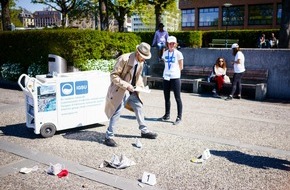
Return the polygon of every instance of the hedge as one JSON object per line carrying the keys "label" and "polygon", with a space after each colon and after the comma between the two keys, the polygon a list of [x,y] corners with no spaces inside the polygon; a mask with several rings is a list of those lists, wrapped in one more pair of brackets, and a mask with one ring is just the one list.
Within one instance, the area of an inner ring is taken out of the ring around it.
{"label": "hedge", "polygon": [[[5,69],[5,77],[8,71],[16,66],[22,71],[35,73],[44,69],[34,69],[38,64],[41,68],[48,63],[48,54],[54,54],[63,57],[67,62],[67,66],[73,66],[81,70],[86,70],[90,67],[86,65],[94,60],[110,60],[114,59],[123,53],[135,51],[136,46],[142,41],[151,44],[154,36],[154,32],[140,32],[136,33],[130,32],[123,33],[91,30],[65,29],[52,29],[48,30],[41,30],[9,31],[0,33],[0,67]],[[229,30],[227,35],[224,30],[198,31],[174,32],[169,32],[169,35],[173,35],[177,38],[179,46],[184,47],[198,48],[203,47],[207,47],[213,38],[226,38],[226,34],[229,39],[239,39],[239,45],[243,48],[256,48],[258,37],[263,33],[270,37],[273,31],[278,39],[279,34],[279,30],[275,29],[268,30]],[[9,78],[14,79],[18,77],[14,74]],[[3,75],[3,69],[0,71]],[[12,64],[11,68],[8,64]]]}

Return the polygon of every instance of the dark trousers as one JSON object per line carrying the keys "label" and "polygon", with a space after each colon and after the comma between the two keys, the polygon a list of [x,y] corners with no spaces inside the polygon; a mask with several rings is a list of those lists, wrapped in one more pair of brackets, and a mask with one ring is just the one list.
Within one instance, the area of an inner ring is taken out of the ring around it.
{"label": "dark trousers", "polygon": [[182,109],[183,107],[181,97],[181,81],[178,77],[178,79],[170,79],[169,81],[167,80],[163,80],[163,89],[165,101],[165,114],[169,116],[170,114],[170,109],[171,105],[170,100],[170,91],[173,90],[175,99],[177,104],[177,113],[178,113],[177,117],[182,118]]}
{"label": "dark trousers", "polygon": [[233,78],[232,86],[232,90],[230,94],[232,97],[236,91],[237,89],[238,95],[241,95],[242,91],[242,88],[241,81],[243,73],[234,73]]}

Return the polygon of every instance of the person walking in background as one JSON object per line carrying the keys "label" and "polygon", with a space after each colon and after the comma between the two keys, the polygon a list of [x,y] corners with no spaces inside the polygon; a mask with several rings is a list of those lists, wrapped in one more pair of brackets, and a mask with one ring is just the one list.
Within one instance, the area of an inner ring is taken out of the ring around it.
{"label": "person walking in background", "polygon": [[139,93],[133,90],[135,86],[139,87],[144,88],[143,79],[141,75],[143,68],[144,61],[151,58],[150,45],[144,42],[143,42],[136,46],[136,51],[132,53],[123,54],[118,58],[113,70],[110,75],[111,79],[111,83],[108,89],[106,99],[105,112],[108,118],[110,118],[109,125],[107,129],[104,144],[113,147],[117,146],[117,143],[113,139],[114,134],[116,129],[116,122],[120,117],[121,111],[124,107],[128,108],[135,113],[138,124],[141,131],[141,138],[155,139],[157,136],[157,134],[150,131],[146,125],[143,112],[143,104],[139,97]]}
{"label": "person walking in background", "polygon": [[181,71],[183,68],[183,59],[184,59],[183,55],[180,51],[176,49],[177,45],[177,41],[176,37],[172,36],[169,36],[167,40],[168,44],[168,50],[167,50],[163,53],[162,58],[164,60],[165,66],[163,73],[163,90],[165,101],[165,115],[160,119],[163,121],[168,121],[170,118],[170,109],[171,105],[170,98],[170,93],[171,89],[173,90],[175,99],[177,104],[177,117],[174,123],[172,124],[176,125],[180,123],[182,119],[182,111],[183,107],[181,97],[181,81],[180,79],[181,75]]}
{"label": "person walking in background", "polygon": [[225,59],[222,57],[218,57],[220,58],[217,58],[216,62],[213,67],[213,69],[210,76],[210,82],[214,82],[215,83],[215,87],[213,90],[214,96],[218,96],[221,94],[222,88],[224,83],[230,83],[230,80],[228,76],[226,75],[227,67]]}
{"label": "person walking in background", "polygon": [[235,55],[234,60],[230,63],[234,66],[234,73],[232,85],[232,89],[230,95],[224,100],[232,100],[233,98],[233,96],[236,91],[238,92],[237,97],[239,100],[241,97],[242,87],[241,82],[242,76],[245,71],[245,59],[244,55],[241,51],[238,44],[237,43],[233,43],[231,49],[232,47],[232,53],[234,57]]}
{"label": "person walking in background", "polygon": [[158,29],[155,33],[154,38],[152,43],[152,47],[156,46],[157,44],[158,50],[158,54],[159,60],[160,62],[163,53],[166,47],[166,42],[168,37],[168,33],[165,29],[164,31],[164,27],[163,23],[161,23],[158,25]]}

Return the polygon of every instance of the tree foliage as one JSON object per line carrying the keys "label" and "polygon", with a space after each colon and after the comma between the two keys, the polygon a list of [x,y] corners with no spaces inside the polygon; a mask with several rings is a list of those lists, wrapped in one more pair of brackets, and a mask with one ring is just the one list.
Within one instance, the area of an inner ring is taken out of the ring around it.
{"label": "tree foliage", "polygon": [[125,17],[126,15],[130,15],[132,11],[135,4],[135,1],[131,0],[114,0],[112,1],[108,1],[108,7],[114,16],[114,17],[118,22],[118,28],[119,32],[124,32],[124,27]]}
{"label": "tree foliage", "polygon": [[32,4],[33,3],[43,4],[48,6],[55,10],[60,12],[62,15],[62,25],[63,27],[67,27],[68,20],[68,16],[71,11],[72,13],[72,11],[82,7],[85,7],[85,4],[89,2],[89,0],[31,0]]}
{"label": "tree foliage", "polygon": [[158,29],[158,25],[162,22],[162,17],[161,19],[162,14],[168,7],[174,3],[176,3],[176,0],[143,0],[143,3],[152,5],[154,6],[155,16],[156,30]]}
{"label": "tree foliage", "polygon": [[[159,29],[158,28],[159,23],[163,22],[162,21],[162,15],[166,12],[170,13],[173,17],[175,15],[179,15],[179,11],[177,5],[176,0],[169,0],[165,2],[165,1],[160,2],[159,0],[157,1],[152,1],[151,0],[149,4],[147,0],[145,1],[138,1],[138,2],[134,8],[135,11],[134,12],[139,15],[141,19],[143,24],[148,25],[152,23],[153,22],[155,22],[155,30]],[[154,15],[153,17],[151,16]]]}

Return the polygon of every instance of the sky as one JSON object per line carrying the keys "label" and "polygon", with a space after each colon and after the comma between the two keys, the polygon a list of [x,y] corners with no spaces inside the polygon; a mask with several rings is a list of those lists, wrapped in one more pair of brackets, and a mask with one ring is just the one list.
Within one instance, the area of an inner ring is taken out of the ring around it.
{"label": "sky", "polygon": [[31,0],[17,0],[17,1],[15,0],[16,4],[16,8],[22,7],[23,8],[24,8],[29,11],[33,13],[33,12],[38,11],[42,11],[44,7],[48,7],[42,4],[35,4],[31,3]]}

